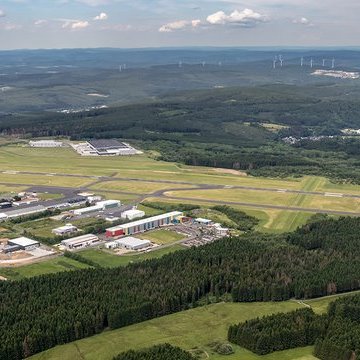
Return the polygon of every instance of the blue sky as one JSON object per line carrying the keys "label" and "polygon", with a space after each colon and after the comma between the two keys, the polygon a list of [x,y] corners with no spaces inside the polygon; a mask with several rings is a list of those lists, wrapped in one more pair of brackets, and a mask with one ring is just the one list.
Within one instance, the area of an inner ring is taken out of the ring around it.
{"label": "blue sky", "polygon": [[0,0],[0,49],[33,48],[116,47],[198,46],[356,46],[360,45],[360,27],[357,22],[360,11],[360,0],[345,0],[341,2],[332,0],[198,0],[13,0]]}

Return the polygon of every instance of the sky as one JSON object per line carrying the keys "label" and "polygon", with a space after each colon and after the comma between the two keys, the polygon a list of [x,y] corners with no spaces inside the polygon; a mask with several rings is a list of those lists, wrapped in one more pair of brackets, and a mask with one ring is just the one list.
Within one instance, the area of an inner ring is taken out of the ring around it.
{"label": "sky", "polygon": [[360,29],[359,22],[360,4],[359,0],[188,0],[0,0],[0,49],[49,48],[115,47],[122,48],[205,46],[360,46]]}

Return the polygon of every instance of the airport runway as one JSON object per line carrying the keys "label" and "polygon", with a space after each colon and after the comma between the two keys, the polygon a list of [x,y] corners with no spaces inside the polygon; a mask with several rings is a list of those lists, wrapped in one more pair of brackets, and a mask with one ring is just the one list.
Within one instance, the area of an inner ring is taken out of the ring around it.
{"label": "airport runway", "polygon": [[[314,195],[330,197],[336,197],[360,199],[360,195],[356,194],[348,194],[324,192],[309,191],[275,188],[263,188],[247,186],[214,185],[210,184],[200,184],[188,182],[179,182],[167,180],[148,180],[136,178],[108,177],[96,177],[96,181],[90,184],[78,188],[28,184],[10,183],[1,182],[0,185],[19,186],[28,187],[27,191],[55,193],[61,193],[66,198],[73,196],[80,192],[98,192],[122,195],[133,195],[137,197],[129,205],[134,205],[150,197],[171,199],[192,202],[197,201],[215,204],[232,205],[236,205],[261,209],[272,209],[318,213],[351,216],[360,216],[358,212],[332,210],[277,205],[226,201],[207,199],[196,199],[185,197],[178,197],[166,195],[167,192],[178,191],[218,190],[235,189],[264,192],[272,192],[307,195]],[[108,182],[106,181],[122,181],[147,182],[165,184],[171,184],[175,187],[163,190],[159,190],[152,193],[142,194],[135,193],[118,190],[96,190],[88,187],[98,183]],[[55,174],[58,176],[63,176],[89,178],[94,178],[94,176],[89,176],[65,174]],[[47,175],[43,173],[22,172],[16,172],[20,174]],[[189,185],[189,188],[180,188],[175,186],[178,185]],[[46,204],[50,203],[47,200]]]}
{"label": "airport runway", "polygon": [[196,199],[184,197],[175,197],[163,195],[160,195],[159,198],[171,199],[184,201],[185,202],[189,202],[196,203],[196,201],[214,204],[223,205],[236,205],[255,208],[264,209],[274,209],[292,211],[305,212],[318,213],[338,215],[351,216],[360,216],[360,213],[354,212],[343,211],[331,210],[318,209],[314,208],[292,207],[277,205],[264,204],[260,204],[241,202],[224,201],[218,200]]}
{"label": "airport runway", "polygon": [[[254,191],[284,193],[308,195],[315,195],[328,197],[351,198],[355,198],[360,199],[360,194],[343,193],[331,192],[309,191],[280,188],[273,188],[259,187],[235,185],[218,185],[197,183],[180,181],[162,180],[150,180],[139,178],[113,177],[109,176],[96,176],[72,174],[48,173],[13,171],[1,171],[5,174],[9,174],[38,175],[45,176],[49,175],[54,176],[59,176],[79,178],[88,178],[96,180],[86,186],[87,191],[90,186],[91,186],[105,182],[114,181],[126,181],[143,182],[163,184],[184,185],[194,186],[201,190],[202,189],[234,189]],[[0,185],[26,186],[33,186],[33,184],[16,184],[14,183],[10,184],[5,182]],[[166,191],[174,191],[173,189],[169,189]]]}

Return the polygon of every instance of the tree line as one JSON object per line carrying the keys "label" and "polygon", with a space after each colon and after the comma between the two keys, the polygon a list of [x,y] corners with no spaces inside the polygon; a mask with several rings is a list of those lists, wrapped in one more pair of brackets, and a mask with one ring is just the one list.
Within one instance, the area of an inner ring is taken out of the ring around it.
{"label": "tree line", "polygon": [[311,308],[302,309],[287,313],[283,313],[250,320],[239,324],[230,326],[228,330],[228,340],[253,352],[260,355],[268,354],[277,351],[293,348],[306,346],[315,344],[314,355],[320,359],[325,360],[352,360],[357,359],[360,354],[360,295],[347,296],[330,303],[327,314],[321,315],[316,315]]}
{"label": "tree line", "polygon": [[[323,238],[323,248],[309,249],[294,242],[302,236],[310,237],[316,226],[305,227],[289,235],[271,235],[252,233],[242,237],[228,238],[197,248],[172,253],[160,258],[111,269],[105,268],[87,269],[41,276],[13,282],[0,282],[0,359],[16,360],[52,347],[96,334],[107,328],[114,329],[194,307],[199,306],[207,296],[219,297],[231,293],[233,301],[280,301],[292,298],[309,298],[360,289],[360,251],[357,238],[352,235],[360,232],[360,218],[338,219],[319,222],[322,232],[317,235]],[[338,242],[332,242],[337,236]]]}
{"label": "tree line", "polygon": [[326,317],[317,315],[310,309],[301,309],[293,312],[277,314],[261,318],[253,319],[237,325],[230,326],[228,332],[228,340],[259,355],[263,355],[292,348],[303,347],[310,345],[314,345],[317,338],[325,333],[326,325]]}
{"label": "tree line", "polygon": [[147,349],[135,351],[131,350],[122,353],[114,357],[113,360],[196,360],[190,353],[183,350],[178,347],[173,346],[169,344],[162,344],[160,345],[156,345]]}

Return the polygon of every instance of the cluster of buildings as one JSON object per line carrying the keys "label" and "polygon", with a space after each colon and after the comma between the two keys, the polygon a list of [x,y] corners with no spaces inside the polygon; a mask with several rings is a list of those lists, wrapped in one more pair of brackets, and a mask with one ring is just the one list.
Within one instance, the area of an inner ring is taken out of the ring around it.
{"label": "cluster of buildings", "polygon": [[75,151],[77,151],[80,155],[85,156],[125,156],[132,155],[141,154],[142,152],[134,148],[128,144],[114,139],[107,139],[103,140],[89,140],[91,141],[75,144],[71,144]]}
{"label": "cluster of buildings", "polygon": [[[27,194],[19,200],[15,201],[4,201],[0,202],[0,221],[10,220],[14,218],[28,216],[34,214],[43,212],[49,210],[80,207],[70,212],[74,215],[79,216],[101,211],[118,208],[122,205],[119,200],[104,200],[102,201],[100,196],[95,196],[87,194],[78,194],[78,196],[42,202],[37,205],[33,204],[40,201],[35,195],[31,196]],[[91,206],[84,206],[89,204]],[[14,209],[15,205],[17,209]]]}
{"label": "cluster of buildings", "polygon": [[102,201],[99,201],[95,203],[95,205],[90,206],[77,209],[73,210],[74,215],[83,215],[96,212],[117,208],[121,206],[121,202],[118,200],[106,200]]}
{"label": "cluster of buildings", "polygon": [[202,218],[196,218],[193,222],[201,226],[205,226],[214,230],[216,236],[222,237],[223,236],[227,236],[229,233],[229,228],[223,227],[220,223],[216,223],[211,220]]}

